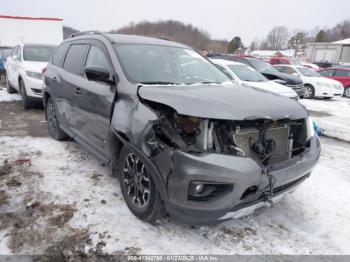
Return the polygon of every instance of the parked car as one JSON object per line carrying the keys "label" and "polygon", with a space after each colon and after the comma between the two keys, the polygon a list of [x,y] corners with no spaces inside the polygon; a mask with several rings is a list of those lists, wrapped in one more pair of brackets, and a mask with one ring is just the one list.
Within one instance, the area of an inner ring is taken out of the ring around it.
{"label": "parked car", "polygon": [[209,61],[191,48],[181,44],[163,40],[136,36],[94,33],[78,33],[66,40],[59,46],[46,70],[43,98],[50,135],[57,140],[72,137],[104,163],[111,166],[113,175],[118,177],[125,202],[134,215],[145,221],[154,221],[168,214],[176,221],[192,224],[205,224],[224,221],[229,218],[242,216],[270,202],[274,202],[293,189],[308,177],[320,154],[320,143],[307,112],[304,107],[294,100],[265,91],[233,84],[228,77]]}
{"label": "parked car", "polygon": [[302,62],[301,61],[301,65],[309,68],[315,71],[317,71],[321,68],[317,65],[312,63]]}
{"label": "parked car", "polygon": [[317,62],[314,62],[312,63],[316,65],[320,68],[326,68],[333,67],[333,64],[329,62],[319,62],[315,61]]}
{"label": "parked car", "polygon": [[298,59],[290,57],[272,57],[269,59],[269,63],[272,65],[283,64],[294,64],[301,65],[300,61]]}
{"label": "parked car", "polygon": [[24,108],[29,108],[38,103],[42,103],[43,73],[52,54],[56,47],[51,45],[29,44],[14,46],[11,54],[8,58],[5,66],[7,75],[7,89],[8,93],[19,92],[22,97],[22,101]]}
{"label": "parked car", "polygon": [[294,91],[294,90],[289,87],[279,84],[273,81],[269,80],[263,75],[251,67],[245,64],[240,63],[222,59],[212,59],[211,61],[220,69],[231,79],[237,83],[241,85],[246,85],[272,92],[282,95],[286,96],[293,99],[298,100],[298,95]]}
{"label": "parked car", "polygon": [[4,77],[2,76],[6,76],[6,72],[5,67],[6,61],[8,57],[11,53],[11,49],[0,49],[0,80]]}
{"label": "parked car", "polygon": [[225,59],[234,61],[246,64],[252,67],[256,70],[258,71],[270,80],[274,80],[280,83],[292,88],[298,95],[301,98],[305,97],[304,96],[304,88],[302,80],[298,77],[287,74],[282,73],[280,72],[271,65],[268,63],[260,59],[252,57],[248,57],[237,56],[233,57],[225,57]]}
{"label": "parked car", "polygon": [[316,97],[325,98],[329,99],[335,96],[342,96],[344,91],[343,85],[339,82],[334,80],[323,77],[318,73],[308,68],[302,66],[292,65],[276,65],[275,68],[284,73],[295,75],[299,76],[303,81],[305,88],[305,98],[312,98]]}
{"label": "parked car", "polygon": [[318,73],[325,77],[336,80],[340,82],[341,82],[344,87],[344,96],[350,98],[350,68],[344,68],[346,67],[342,68],[333,68],[321,69]]}

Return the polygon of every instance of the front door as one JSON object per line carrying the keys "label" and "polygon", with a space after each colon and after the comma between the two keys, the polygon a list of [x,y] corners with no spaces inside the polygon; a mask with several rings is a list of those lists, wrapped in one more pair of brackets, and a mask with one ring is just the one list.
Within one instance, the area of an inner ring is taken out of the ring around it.
{"label": "front door", "polygon": [[[94,150],[108,158],[109,156],[107,141],[110,134],[110,120],[112,104],[116,90],[116,86],[112,86],[105,83],[90,81],[84,76],[80,86],[81,92],[78,98],[78,111],[81,118],[79,128],[81,138],[87,142]],[[95,41],[91,45],[85,63],[85,67],[101,67],[107,69],[110,73],[110,78],[114,77],[114,74],[107,50],[102,43]]]}

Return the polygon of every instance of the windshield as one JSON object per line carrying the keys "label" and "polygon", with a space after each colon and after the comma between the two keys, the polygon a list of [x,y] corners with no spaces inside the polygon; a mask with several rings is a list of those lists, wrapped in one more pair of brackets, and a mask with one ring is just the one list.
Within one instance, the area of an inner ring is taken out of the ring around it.
{"label": "windshield", "polygon": [[44,62],[48,62],[53,52],[55,51],[56,47],[54,46],[25,46],[23,49],[23,58],[25,61]]}
{"label": "windshield", "polygon": [[280,74],[280,72],[271,65],[259,59],[251,59],[247,58],[254,68],[261,73],[272,74]]}
{"label": "windshield", "polygon": [[262,74],[250,67],[246,65],[228,65],[228,66],[237,76],[237,77],[243,81],[258,82],[260,82],[267,81],[267,80]]}
{"label": "windshield", "polygon": [[195,51],[188,49],[175,47],[140,44],[119,44],[115,46],[118,57],[122,65],[124,71],[130,81],[148,84],[190,84],[201,83],[205,84],[216,83],[221,83],[231,80],[214,65],[207,60]]}
{"label": "windshield", "polygon": [[304,76],[309,77],[320,77],[322,76],[318,73],[308,68],[304,67],[298,67],[299,72]]}

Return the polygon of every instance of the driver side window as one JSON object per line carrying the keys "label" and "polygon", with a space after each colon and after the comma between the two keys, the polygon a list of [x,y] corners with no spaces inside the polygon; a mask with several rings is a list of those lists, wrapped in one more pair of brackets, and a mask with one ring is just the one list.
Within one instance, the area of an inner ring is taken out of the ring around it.
{"label": "driver side window", "polygon": [[89,53],[87,58],[85,67],[99,67],[104,68],[110,71],[110,68],[109,63],[103,51],[99,48],[95,46],[91,46]]}

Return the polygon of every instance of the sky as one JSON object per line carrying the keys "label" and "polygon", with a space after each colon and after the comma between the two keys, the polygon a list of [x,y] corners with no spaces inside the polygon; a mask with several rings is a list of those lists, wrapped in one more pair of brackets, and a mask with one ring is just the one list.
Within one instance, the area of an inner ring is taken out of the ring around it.
{"label": "sky", "polygon": [[245,0],[241,1],[231,0],[122,0],[0,0],[0,15],[52,17],[64,18],[64,25],[73,27],[79,30],[96,30],[107,31],[111,29],[117,29],[132,22],[139,22],[145,20],[154,21],[172,19],[195,25],[207,31],[212,38],[229,40],[237,35],[241,37],[243,42],[248,44],[256,38],[261,39],[275,26],[279,25],[286,26],[290,29],[297,29],[312,30],[317,26],[321,27],[331,27],[346,19],[350,19],[350,0]]}

